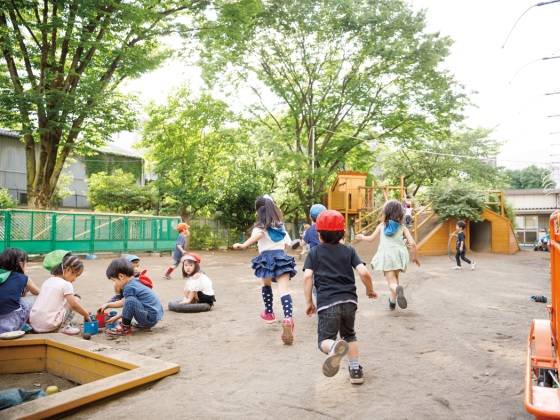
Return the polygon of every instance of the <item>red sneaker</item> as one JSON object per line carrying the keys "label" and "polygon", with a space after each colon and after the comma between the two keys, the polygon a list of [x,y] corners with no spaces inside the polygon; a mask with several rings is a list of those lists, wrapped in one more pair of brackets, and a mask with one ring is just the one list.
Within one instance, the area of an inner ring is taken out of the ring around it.
{"label": "red sneaker", "polygon": [[271,313],[267,313],[266,310],[263,310],[260,315],[260,319],[269,324],[275,323],[275,316],[273,312]]}
{"label": "red sneaker", "polygon": [[113,328],[106,329],[105,332],[106,334],[115,335],[131,335],[132,333],[132,327],[129,325],[125,325],[121,322],[119,322],[118,326]]}
{"label": "red sneaker", "polygon": [[282,340],[285,344],[290,345],[293,343],[294,339],[293,333],[294,327],[294,323],[292,318],[288,317],[282,321],[282,330],[283,328]]}

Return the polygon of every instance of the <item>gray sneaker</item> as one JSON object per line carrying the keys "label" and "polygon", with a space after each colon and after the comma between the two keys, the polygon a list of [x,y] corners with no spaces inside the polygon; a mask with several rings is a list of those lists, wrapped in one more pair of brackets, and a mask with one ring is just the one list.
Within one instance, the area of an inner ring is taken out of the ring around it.
{"label": "gray sneaker", "polygon": [[396,290],[397,298],[397,303],[400,308],[405,309],[407,308],[407,301],[404,295],[404,290],[402,286],[397,286]]}
{"label": "gray sneaker", "polygon": [[470,264],[471,270],[474,270],[476,265],[476,264],[477,263],[473,262]]}
{"label": "gray sneaker", "polygon": [[328,377],[332,377],[338,372],[341,359],[345,356],[348,351],[348,343],[344,340],[336,340],[328,354],[328,355],[323,364],[322,370],[324,375]]}
{"label": "gray sneaker", "polygon": [[363,373],[363,369],[360,365],[358,369],[351,369],[349,366],[350,382],[353,384],[362,384],[364,381]]}

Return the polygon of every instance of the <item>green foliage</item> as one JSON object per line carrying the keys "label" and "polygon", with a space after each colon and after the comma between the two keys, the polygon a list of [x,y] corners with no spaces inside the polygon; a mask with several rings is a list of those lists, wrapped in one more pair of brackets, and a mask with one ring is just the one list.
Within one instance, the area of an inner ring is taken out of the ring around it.
{"label": "green foliage", "polygon": [[263,194],[263,185],[256,179],[244,179],[246,180],[232,184],[224,193],[220,198],[216,207],[220,213],[216,216],[217,219],[226,223],[230,229],[240,232],[245,231],[254,224],[256,219],[255,212],[255,203],[257,198]]}
{"label": "green foliage", "polygon": [[71,196],[76,193],[69,188],[74,178],[72,173],[67,172],[65,173],[61,173],[54,193],[51,200],[51,205],[57,208],[61,205],[63,200],[67,197]]}
{"label": "green foliage", "polygon": [[133,174],[125,173],[119,168],[112,176],[102,172],[92,175],[87,181],[90,190],[85,194],[96,211],[107,211],[123,213],[138,212],[143,212],[153,209],[154,205],[157,201],[157,192],[153,184],[142,186],[135,185],[135,178]]}
{"label": "green foliage", "polygon": [[474,184],[456,180],[443,180],[434,184],[428,191],[428,196],[430,200],[434,201],[433,209],[441,220],[456,219],[475,221],[480,221],[484,220],[480,216],[488,199],[487,193]]}
{"label": "green foliage", "polygon": [[133,174],[136,179],[141,179],[143,172],[143,161],[137,158],[136,159],[121,155],[105,154],[99,153],[83,157],[86,167],[86,174],[89,178],[93,174],[104,172],[108,174],[113,174],[118,169],[122,169],[123,172]]}
{"label": "green foliage", "polygon": [[193,223],[190,230],[189,249],[200,250],[216,249],[221,246],[225,245],[224,240],[220,237],[214,234],[209,226],[206,225],[200,226]]}
{"label": "green foliage", "polygon": [[[441,66],[448,54],[451,40],[436,33],[427,33],[424,13],[414,13],[408,4],[399,0],[375,2],[360,0],[292,0],[271,0],[258,5],[250,0],[247,15],[240,21],[238,15],[217,9],[217,21],[209,22],[209,30],[198,33],[206,47],[201,53],[206,79],[213,82],[221,74],[224,91],[237,87],[241,92],[254,92],[257,104],[249,109],[260,121],[260,138],[265,140],[259,148],[267,163],[276,174],[275,181],[282,204],[282,210],[289,214],[299,206],[307,208],[325,193],[340,169],[367,171],[374,165],[375,155],[370,146],[372,140],[396,141],[430,135],[435,138],[447,133],[452,125],[462,120],[461,113],[467,101],[462,88]],[[232,37],[223,36],[223,27],[231,31]],[[268,101],[271,92],[276,98]]]}
{"label": "green foliage", "polygon": [[418,191],[424,186],[430,186],[441,179],[460,178],[488,189],[504,188],[505,179],[499,168],[495,168],[492,164],[492,158],[498,154],[500,143],[490,138],[491,130],[478,128],[473,130],[463,130],[458,132],[445,134],[423,135],[407,140],[398,141],[399,147],[382,147],[380,163],[386,183],[397,186],[400,182],[400,176],[404,175],[405,185],[409,193],[416,196]]}
{"label": "green foliage", "polygon": [[172,33],[191,34],[193,29],[184,23],[196,21],[192,18],[204,11],[211,1],[147,0],[124,1],[118,0],[84,0],[80,1],[52,1],[38,2],[16,1],[2,2],[0,29],[3,56],[0,62],[0,120],[4,126],[17,130],[22,134],[26,147],[27,184],[29,207],[45,209],[50,201],[66,158],[71,154],[85,154],[105,143],[112,133],[133,128],[138,114],[133,97],[120,94],[117,87],[124,80],[137,77],[160,66],[172,54],[162,46],[160,39]]}
{"label": "green foliage", "polygon": [[170,212],[181,215],[183,220],[189,220],[199,216],[213,215],[216,210],[221,210],[217,205],[225,194],[237,185],[253,178],[258,183],[262,172],[256,162],[258,153],[246,130],[239,128],[232,128],[233,122],[238,119],[228,108],[225,102],[212,98],[207,92],[195,97],[187,87],[182,87],[175,92],[164,105],[152,104],[148,109],[149,120],[144,127],[141,145],[146,151],[147,157],[152,166],[152,172],[159,176],[155,183],[163,200],[162,213]]}
{"label": "green foliage", "polygon": [[17,201],[13,199],[13,198],[9,193],[7,188],[4,188],[0,189],[0,208],[15,208],[17,205]]}
{"label": "green foliage", "polygon": [[534,165],[521,169],[509,169],[504,171],[508,178],[508,188],[513,189],[554,189],[557,184],[553,181],[551,171],[546,168],[540,168]]}

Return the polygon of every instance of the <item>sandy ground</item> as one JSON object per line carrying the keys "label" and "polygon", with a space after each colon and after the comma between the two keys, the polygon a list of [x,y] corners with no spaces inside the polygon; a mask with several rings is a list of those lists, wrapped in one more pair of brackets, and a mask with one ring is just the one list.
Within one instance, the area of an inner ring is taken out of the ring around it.
{"label": "sandy ground", "polygon": [[[356,325],[365,380],[363,385],[350,385],[345,358],[338,374],[332,378],[323,377],[321,368],[324,356],[317,348],[317,317],[305,317],[301,269],[303,261],[298,261],[298,274],[291,282],[294,303],[295,341],[292,347],[282,344],[280,324],[268,325],[257,318],[263,306],[260,294],[261,285],[250,269],[250,260],[257,251],[200,252],[203,269],[213,281],[218,304],[208,313],[184,314],[166,311],[168,302],[181,297],[184,282],[177,269],[170,280],[163,280],[162,275],[170,262],[170,257],[142,256],[141,268],[147,269],[166,310],[164,318],[152,331],[116,338],[101,333],[92,337],[94,341],[179,364],[181,372],[112,400],[96,403],[69,417],[78,419],[179,418],[225,419],[230,418],[443,419],[530,419],[523,406],[523,376],[526,341],[532,318],[548,318],[546,304],[531,302],[530,295],[540,293],[550,296],[549,253],[522,251],[512,256],[469,253],[477,263],[476,270],[453,271],[449,257],[421,257],[422,267],[412,267],[400,278],[409,304],[406,310],[389,311],[387,301],[389,294],[385,279],[376,271],[373,277],[379,300],[366,299],[364,286],[359,282],[359,308]],[[85,272],[75,283],[75,291],[81,295],[86,307],[93,311],[111,295],[112,283],[104,277],[108,259],[85,261]],[[38,285],[48,276],[38,262],[29,264],[28,273]],[[275,306],[278,319],[281,312],[279,298],[276,294]]]}

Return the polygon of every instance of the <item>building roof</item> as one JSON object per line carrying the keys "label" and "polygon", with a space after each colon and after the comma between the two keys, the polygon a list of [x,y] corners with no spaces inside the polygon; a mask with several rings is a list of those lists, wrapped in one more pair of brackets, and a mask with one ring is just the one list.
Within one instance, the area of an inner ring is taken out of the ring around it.
{"label": "building roof", "polygon": [[22,136],[18,133],[17,132],[2,128],[0,128],[0,135],[8,137],[21,138]]}
{"label": "building roof", "polygon": [[537,195],[556,194],[560,194],[560,188],[557,188],[553,189],[525,189],[505,190],[504,192],[506,196],[509,195]]}

